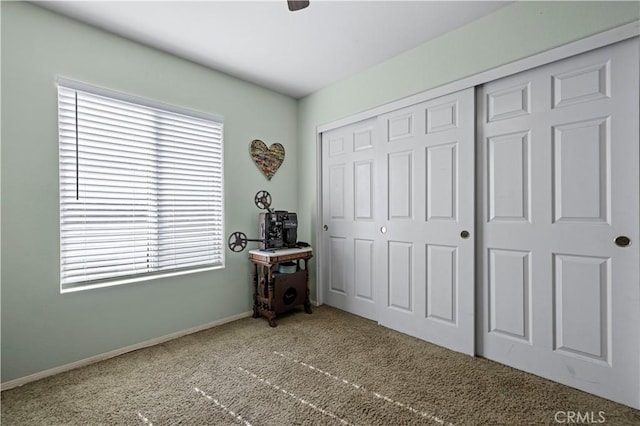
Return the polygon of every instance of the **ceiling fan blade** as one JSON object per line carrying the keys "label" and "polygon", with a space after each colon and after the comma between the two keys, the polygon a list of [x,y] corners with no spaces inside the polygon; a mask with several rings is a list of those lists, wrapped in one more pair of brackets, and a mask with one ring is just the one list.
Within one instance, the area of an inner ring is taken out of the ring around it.
{"label": "ceiling fan blade", "polygon": [[309,0],[287,0],[288,7],[290,11],[295,11],[303,9],[309,6]]}

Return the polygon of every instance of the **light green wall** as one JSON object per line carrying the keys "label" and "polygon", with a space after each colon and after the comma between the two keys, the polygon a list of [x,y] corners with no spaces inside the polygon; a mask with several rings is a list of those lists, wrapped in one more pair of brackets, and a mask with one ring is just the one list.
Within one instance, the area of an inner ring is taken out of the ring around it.
{"label": "light green wall", "polygon": [[[298,110],[299,212],[299,237],[316,247],[315,234],[317,219],[317,180],[316,127],[336,120],[494,68],[517,60],[639,19],[640,15],[640,2],[539,2],[520,2],[504,7],[485,17],[406,52],[299,100]],[[316,287],[314,269],[311,279],[312,295]]]}
{"label": "light green wall", "polygon": [[[2,45],[1,211],[2,223],[1,330],[2,382],[244,312],[251,309],[251,278],[247,252],[237,254],[226,252],[226,269],[133,284],[61,295],[59,291],[59,240],[57,106],[56,77],[63,77],[171,104],[225,116],[225,203],[226,234],[239,229],[250,235],[255,234],[258,209],[253,204],[254,193],[261,189],[270,190],[276,208],[295,210],[297,206],[296,100],[290,98],[76,22],[27,3],[1,2]],[[283,165],[269,183],[249,158],[249,143],[255,137],[269,143],[280,142],[285,146],[287,157]]]}
{"label": "light green wall", "polygon": [[[225,117],[225,164],[226,234],[239,229],[250,235],[257,224],[253,196],[259,188],[271,191],[275,207],[299,212],[299,239],[315,243],[316,209],[316,126],[324,124],[623,24],[640,18],[638,3],[586,2],[520,2],[297,101],[62,17],[27,3],[2,2],[1,145],[1,262],[2,382],[250,310],[251,303],[250,270],[245,254],[227,254],[227,269],[123,286],[59,295],[58,201],[56,95],[55,78],[59,76]],[[254,138],[284,143],[288,158],[270,183],[263,178],[249,159],[248,144]]]}

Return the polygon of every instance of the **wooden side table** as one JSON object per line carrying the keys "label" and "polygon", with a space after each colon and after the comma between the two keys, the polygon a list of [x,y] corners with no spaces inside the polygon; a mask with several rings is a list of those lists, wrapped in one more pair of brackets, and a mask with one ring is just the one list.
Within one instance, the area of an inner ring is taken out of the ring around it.
{"label": "wooden side table", "polygon": [[[305,312],[312,313],[309,297],[308,278],[308,262],[313,256],[311,247],[303,248],[285,249],[274,251],[250,250],[249,258],[254,267],[254,300],[253,317],[265,316],[272,328],[277,326],[275,321],[277,314],[285,312],[298,305],[304,305]],[[291,261],[295,266],[295,271],[288,273],[280,272],[280,264]]]}

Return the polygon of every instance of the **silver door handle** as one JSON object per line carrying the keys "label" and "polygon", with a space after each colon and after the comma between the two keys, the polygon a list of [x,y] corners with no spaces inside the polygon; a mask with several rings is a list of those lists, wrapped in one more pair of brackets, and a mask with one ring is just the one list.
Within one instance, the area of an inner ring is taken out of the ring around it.
{"label": "silver door handle", "polygon": [[380,229],[380,231],[383,235],[384,234],[388,231],[387,230],[386,226],[382,226]]}

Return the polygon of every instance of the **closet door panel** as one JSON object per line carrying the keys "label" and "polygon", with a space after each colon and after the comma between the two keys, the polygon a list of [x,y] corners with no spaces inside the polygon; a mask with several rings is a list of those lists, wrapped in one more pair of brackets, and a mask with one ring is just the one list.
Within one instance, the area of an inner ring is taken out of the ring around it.
{"label": "closet door panel", "polygon": [[483,356],[640,409],[640,305],[640,250],[634,240],[639,238],[639,168],[638,103],[639,87],[638,60],[639,44],[636,38],[486,84],[478,92],[478,137],[481,190],[478,195],[483,235],[479,252],[478,353]]}
{"label": "closet door panel", "polygon": [[380,167],[376,149],[377,119],[371,119],[322,134],[323,224],[322,258],[323,296],[325,303],[367,318],[377,320],[374,262],[378,252],[383,251],[382,242],[376,239],[376,219],[381,215],[377,210],[376,203],[379,196],[376,190],[377,171]]}
{"label": "closet door panel", "polygon": [[425,166],[426,174],[425,190],[426,194],[426,221],[457,221],[458,211],[458,184],[457,180],[458,176],[458,142],[453,142],[440,145],[426,147],[426,162]]}
{"label": "closet door panel", "polygon": [[457,278],[458,272],[458,255],[457,248],[452,246],[446,246],[432,244],[426,246],[426,308],[425,317],[437,321],[442,321],[454,325],[457,321],[457,294],[458,282]]}
{"label": "closet door panel", "polygon": [[387,159],[387,167],[381,171],[381,188],[385,188],[387,211],[383,231],[379,235],[387,241],[388,256],[379,258],[377,277],[386,282],[386,292],[381,292],[379,298],[379,321],[382,325],[457,351],[474,354],[474,144],[474,89],[468,89],[381,116],[382,134],[388,136],[381,147]]}

